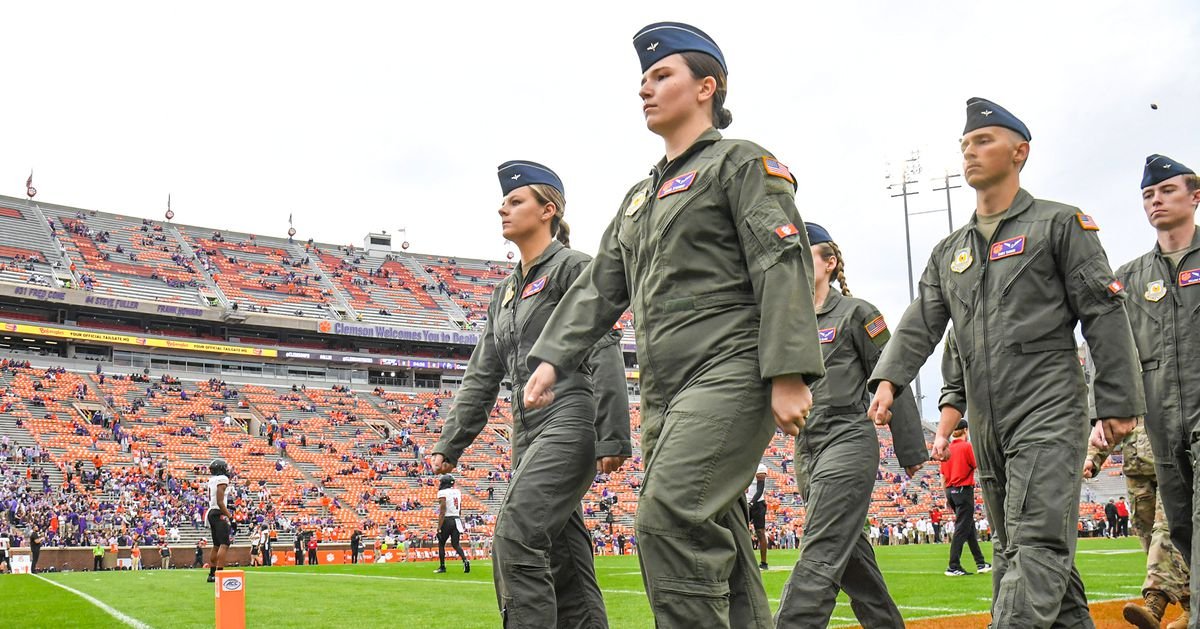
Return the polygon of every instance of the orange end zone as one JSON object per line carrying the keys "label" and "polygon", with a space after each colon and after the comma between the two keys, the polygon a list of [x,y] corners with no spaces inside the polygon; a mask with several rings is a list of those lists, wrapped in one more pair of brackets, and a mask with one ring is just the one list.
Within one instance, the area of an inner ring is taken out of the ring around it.
{"label": "orange end zone", "polygon": [[[913,621],[905,624],[910,629],[986,629],[990,620],[990,614],[972,614],[974,615],[951,616]],[[1099,602],[1090,605],[1091,614],[1097,629],[1126,629],[1131,626],[1123,618],[1122,611],[1125,604],[1131,601],[1138,601],[1142,599],[1128,599],[1123,600]],[[1171,605],[1167,610],[1163,620],[1164,624],[1173,620],[1180,615],[1181,609],[1178,605]]]}

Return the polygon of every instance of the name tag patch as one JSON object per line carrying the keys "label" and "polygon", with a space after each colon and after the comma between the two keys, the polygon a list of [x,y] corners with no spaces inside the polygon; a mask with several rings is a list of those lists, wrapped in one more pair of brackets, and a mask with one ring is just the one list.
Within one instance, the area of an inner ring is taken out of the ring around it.
{"label": "name tag patch", "polygon": [[989,258],[992,261],[998,260],[1022,254],[1024,253],[1026,237],[1023,235],[995,243],[991,248]]}
{"label": "name tag patch", "polygon": [[695,181],[697,175],[697,171],[690,172],[665,182],[660,188],[656,198],[661,199],[669,195],[685,191],[690,188]]}
{"label": "name tag patch", "polygon": [[835,328],[818,329],[819,343],[822,344],[827,344],[832,343],[835,339],[837,330]]}
{"label": "name tag patch", "polygon": [[1200,284],[1200,268],[1180,272],[1179,277],[1179,286],[1184,287],[1196,284]]}
{"label": "name tag patch", "polygon": [[522,294],[522,299],[527,298],[540,292],[546,287],[548,276],[544,276],[533,282],[526,287]]}

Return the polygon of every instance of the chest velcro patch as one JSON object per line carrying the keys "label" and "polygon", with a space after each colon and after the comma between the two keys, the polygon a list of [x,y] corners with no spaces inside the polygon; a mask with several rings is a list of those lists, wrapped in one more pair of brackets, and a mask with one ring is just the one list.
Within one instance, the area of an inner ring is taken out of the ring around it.
{"label": "chest velcro patch", "polygon": [[548,276],[544,276],[527,285],[522,294],[522,299],[524,299],[534,295],[542,291],[547,286]]}
{"label": "chest velcro patch", "polygon": [[992,261],[1023,254],[1025,251],[1025,243],[1026,237],[1024,235],[997,242],[990,248],[989,259]]}
{"label": "chest velcro patch", "polygon": [[1200,268],[1179,272],[1179,286],[1184,287],[1196,284],[1200,284]]}
{"label": "chest velcro patch", "polygon": [[663,183],[657,195],[658,200],[673,194],[685,191],[691,187],[695,181],[697,176],[697,171],[692,171],[688,173],[667,181]]}
{"label": "chest velcro patch", "polygon": [[819,344],[828,344],[833,342],[836,338],[837,328],[826,328],[824,329],[819,329],[818,332]]}

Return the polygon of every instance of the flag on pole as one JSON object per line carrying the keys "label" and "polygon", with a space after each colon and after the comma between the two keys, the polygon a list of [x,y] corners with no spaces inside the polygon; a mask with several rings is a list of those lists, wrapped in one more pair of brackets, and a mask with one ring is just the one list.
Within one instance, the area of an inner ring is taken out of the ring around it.
{"label": "flag on pole", "polygon": [[37,191],[33,184],[33,171],[31,168],[31,172],[26,182],[26,191],[27,197],[31,200],[36,195]]}

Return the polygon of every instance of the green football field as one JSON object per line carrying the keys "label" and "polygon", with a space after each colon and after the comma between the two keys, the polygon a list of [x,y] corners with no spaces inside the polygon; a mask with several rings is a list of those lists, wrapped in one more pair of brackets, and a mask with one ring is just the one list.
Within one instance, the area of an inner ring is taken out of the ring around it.
{"label": "green football field", "polygon": [[[246,621],[249,627],[350,627],[491,628],[499,626],[490,562],[473,562],[471,574],[462,574],[460,563],[453,561],[447,575],[433,575],[434,563],[417,563],[347,566],[290,567],[248,570],[246,581]],[[211,627],[214,621],[214,586],[205,582],[206,570],[149,570],[133,572],[0,576],[0,589],[4,602],[3,625],[10,627],[83,627],[146,626],[160,628]],[[988,611],[991,576],[944,577],[947,544],[878,548],[879,563],[895,600],[908,620]],[[1146,561],[1134,537],[1121,540],[1080,540],[1078,562],[1091,602],[1138,597]],[[653,627],[636,557],[599,557],[596,561],[598,577],[607,603],[612,628]],[[764,574],[767,593],[774,608],[797,551],[775,551],[770,554],[771,569]],[[843,597],[834,613],[833,626],[854,626],[853,616]],[[991,545],[985,544],[984,555],[990,557]]]}

